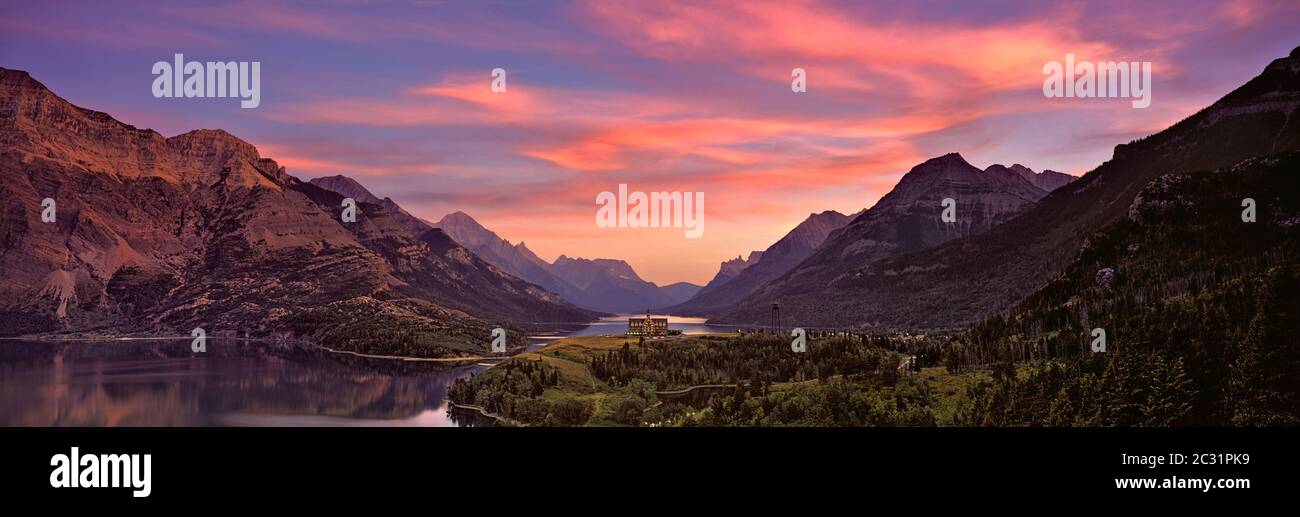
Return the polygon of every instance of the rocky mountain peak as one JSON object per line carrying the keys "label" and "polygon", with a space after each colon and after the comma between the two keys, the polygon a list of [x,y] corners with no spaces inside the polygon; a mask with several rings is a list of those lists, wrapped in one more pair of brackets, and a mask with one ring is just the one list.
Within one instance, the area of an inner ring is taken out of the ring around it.
{"label": "rocky mountain peak", "polygon": [[342,174],[338,175],[314,178],[309,183],[354,199],[361,202],[383,205],[383,200],[379,198],[354,179]]}
{"label": "rocky mountain peak", "polygon": [[1032,185],[1046,192],[1050,192],[1073,181],[1077,177],[1055,171],[1046,170],[1041,173],[1036,172],[1031,169],[1020,164],[1015,164],[1005,168],[1000,165],[995,164],[986,169],[985,172],[1005,174],[1004,169],[1019,176]]}
{"label": "rocky mountain peak", "polygon": [[481,225],[478,221],[468,214],[462,211],[455,211],[443,217],[434,226],[442,229],[463,245],[472,249],[487,246],[494,248],[506,247],[510,245],[492,231]]}
{"label": "rocky mountain peak", "polygon": [[253,145],[221,130],[198,130],[167,138],[152,130],[139,128],[123,123],[104,113],[75,106],[56,95],[26,72],[0,68],[0,143],[13,152],[96,173],[122,178],[156,177],[175,184],[208,186],[220,183],[228,187],[250,188],[256,185],[277,190],[292,181],[283,168],[271,160],[261,158]]}

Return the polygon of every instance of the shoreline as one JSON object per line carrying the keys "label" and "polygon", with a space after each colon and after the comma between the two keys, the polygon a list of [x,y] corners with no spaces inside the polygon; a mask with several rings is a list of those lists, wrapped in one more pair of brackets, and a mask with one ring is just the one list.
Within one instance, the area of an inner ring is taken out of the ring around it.
{"label": "shoreline", "polygon": [[409,362],[470,362],[492,360],[505,360],[515,355],[485,356],[444,357],[440,358],[411,356],[399,356],[376,354],[370,354],[352,351],[335,349],[319,345],[311,345],[311,346],[330,353],[346,355],[370,359],[397,360]]}
{"label": "shoreline", "polygon": [[[340,355],[347,355],[369,359],[416,362],[466,362],[500,360],[508,359],[516,355],[490,356],[434,357],[404,356],[387,356],[380,353],[367,353],[327,347],[322,344],[303,342],[275,342],[271,340],[252,338],[238,338],[222,336],[207,336],[213,340],[234,340],[251,343],[256,342],[272,344],[292,344]],[[107,343],[112,342],[172,342],[172,340],[183,340],[194,339],[194,336],[183,335],[171,336],[162,335],[158,336],[139,336],[139,338],[93,338],[57,338],[57,336],[0,336],[0,341],[19,342],[70,343],[85,342]],[[524,353],[526,347],[519,349],[519,353]]]}
{"label": "shoreline", "polygon": [[516,427],[528,427],[530,426],[526,423],[512,419],[489,412],[484,408],[480,406],[460,404],[455,403],[448,398],[447,402],[450,408],[460,409],[478,412],[485,417],[491,418],[497,421]]}

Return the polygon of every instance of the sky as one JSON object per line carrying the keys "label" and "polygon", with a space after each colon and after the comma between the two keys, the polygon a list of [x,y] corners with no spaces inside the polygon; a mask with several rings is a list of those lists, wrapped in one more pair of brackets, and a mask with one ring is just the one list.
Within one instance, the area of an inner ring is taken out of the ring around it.
{"label": "sky", "polygon": [[[625,259],[643,278],[660,284],[709,281],[723,260],[766,248],[812,213],[831,209],[850,214],[875,204],[913,165],[955,151],[977,167],[1014,163],[1082,175],[1111,157],[1114,146],[1156,132],[1210,104],[1300,44],[1300,1],[1152,2],[935,1],[901,2],[766,1],[330,2],[39,2],[0,0],[0,66],[24,70],[71,102],[171,136],[199,128],[225,128],[303,179],[344,173],[430,222],[460,209],[511,242],[523,242],[547,261],[559,256]],[[260,61],[261,106],[244,110],[235,99],[154,98],[152,66],[178,53],[197,61]],[[1044,64],[1064,61],[1068,52],[1078,61],[1150,61],[1153,76],[1150,108],[1134,109],[1128,99],[1046,98]],[[635,192],[704,192],[704,234],[690,239],[681,228],[598,227],[596,197],[621,185]],[[806,92],[791,91],[793,68],[806,71]],[[491,91],[494,68],[506,71],[506,92]]]}

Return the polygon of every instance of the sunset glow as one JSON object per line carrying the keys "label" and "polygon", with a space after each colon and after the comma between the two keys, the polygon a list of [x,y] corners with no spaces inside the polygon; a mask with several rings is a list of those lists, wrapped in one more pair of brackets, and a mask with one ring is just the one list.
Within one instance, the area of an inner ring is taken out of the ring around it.
{"label": "sunset glow", "polygon": [[[720,262],[770,245],[811,213],[832,209],[849,215],[870,206],[916,163],[955,151],[978,167],[1012,163],[1082,175],[1109,158],[1114,147],[1177,122],[1258,73],[1271,58],[1287,55],[1300,20],[1300,3],[1240,0],[1155,6],[1118,2],[1108,9],[1005,2],[980,7],[967,2],[926,2],[926,8],[854,2],[616,2],[460,3],[414,6],[329,4],[307,15],[278,2],[217,3],[182,10],[153,3],[67,7],[46,2],[6,5],[0,19],[0,64],[28,71],[73,103],[113,114],[124,122],[169,136],[199,128],[222,128],[248,141],[303,180],[344,173],[430,222],[461,209],[511,242],[523,241],[547,261],[563,255],[625,259],[649,281],[707,283]],[[261,61],[261,106],[246,110],[222,100],[183,102],[150,96],[150,65],[178,53],[194,59]],[[1125,99],[1048,99],[1042,93],[1043,65],[1069,53],[1088,60],[1150,61],[1155,75],[1151,108],[1134,110]],[[621,184],[638,191],[705,192],[707,231],[697,240],[674,228],[600,228],[595,224],[596,196]],[[489,72],[498,66],[509,71],[507,93],[492,93]],[[808,92],[792,94],[790,70],[807,69]],[[1169,10],[1201,12],[1196,18],[1159,16]]]}

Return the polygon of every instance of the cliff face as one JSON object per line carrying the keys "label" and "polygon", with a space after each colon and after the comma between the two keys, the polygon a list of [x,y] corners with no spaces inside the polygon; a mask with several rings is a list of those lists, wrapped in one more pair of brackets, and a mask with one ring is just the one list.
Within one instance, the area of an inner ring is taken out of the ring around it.
{"label": "cliff face", "polygon": [[[342,196],[297,180],[251,145],[221,130],[199,130],[168,138],[118,122],[107,115],[70,105],[23,72],[0,69],[0,268],[6,272],[0,287],[0,326],[7,335],[60,331],[177,332],[201,326],[213,334],[267,334],[285,330],[284,319],[313,308],[361,297],[383,302],[414,297],[464,316],[464,322],[489,328],[482,319],[497,321],[580,321],[592,316],[527,282],[501,272],[434,230],[418,236],[377,205],[361,202],[355,224],[340,221]],[[45,197],[57,202],[56,223],[41,222],[41,207]]]}

